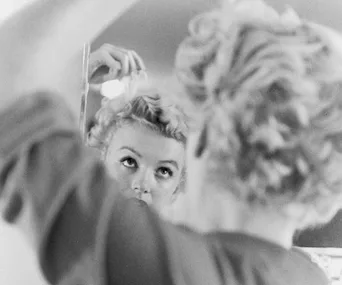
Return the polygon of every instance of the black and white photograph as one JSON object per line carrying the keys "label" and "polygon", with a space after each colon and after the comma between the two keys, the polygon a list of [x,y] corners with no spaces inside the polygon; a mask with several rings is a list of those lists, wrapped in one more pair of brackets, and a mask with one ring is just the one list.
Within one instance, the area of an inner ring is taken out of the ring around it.
{"label": "black and white photograph", "polygon": [[0,285],[342,285],[342,0],[0,0]]}

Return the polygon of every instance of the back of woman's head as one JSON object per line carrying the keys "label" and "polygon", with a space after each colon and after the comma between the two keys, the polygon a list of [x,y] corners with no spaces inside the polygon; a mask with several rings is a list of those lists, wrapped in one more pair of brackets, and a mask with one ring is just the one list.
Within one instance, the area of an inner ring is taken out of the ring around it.
{"label": "back of woman's head", "polygon": [[207,148],[210,153],[209,171],[214,180],[220,180],[236,195],[247,202],[278,206],[294,202],[306,205],[313,211],[315,217],[302,223],[316,222],[332,209],[341,205],[342,187],[342,93],[342,41],[339,35],[321,26],[301,20],[291,11],[281,16],[260,1],[241,1],[234,5],[196,17],[190,24],[190,36],[180,45],[176,59],[176,72],[190,99],[196,107],[200,107],[203,113],[201,125],[207,127]]}
{"label": "back of woman's head", "polygon": [[102,106],[96,115],[96,122],[94,126],[90,131],[88,137],[88,146],[99,149],[105,156],[105,154],[112,139],[115,138],[115,131],[123,125],[136,123],[144,126],[163,136],[177,140],[185,145],[187,136],[187,119],[185,114],[181,108],[177,105],[172,103],[169,99],[162,95],[157,91],[151,88],[146,88],[137,91],[133,98],[126,102],[119,112],[114,105],[116,101],[105,98],[102,103]]}

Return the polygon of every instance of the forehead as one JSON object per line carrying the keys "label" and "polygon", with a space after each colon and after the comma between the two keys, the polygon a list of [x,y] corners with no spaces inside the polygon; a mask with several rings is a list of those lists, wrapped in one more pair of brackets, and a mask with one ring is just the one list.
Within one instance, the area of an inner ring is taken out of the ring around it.
{"label": "forehead", "polygon": [[184,151],[185,153],[184,145],[180,142],[172,138],[168,138],[149,128],[140,124],[134,123],[135,124],[122,125],[114,134],[108,149],[108,155],[110,156],[124,147],[128,147],[137,151],[143,158],[147,158],[154,161],[167,160],[174,160],[181,165],[184,158]]}

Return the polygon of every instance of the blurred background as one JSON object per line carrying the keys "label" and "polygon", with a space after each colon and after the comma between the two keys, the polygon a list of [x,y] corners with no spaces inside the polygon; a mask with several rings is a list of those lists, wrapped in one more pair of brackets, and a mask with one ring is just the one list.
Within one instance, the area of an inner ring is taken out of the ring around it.
{"label": "blurred background", "polygon": [[[150,78],[160,86],[166,87],[174,85],[171,78],[174,56],[177,46],[187,33],[187,24],[194,15],[216,5],[220,0],[142,0],[128,10],[121,18],[116,21],[92,43],[91,48],[96,49],[105,43],[110,43],[137,51],[145,61]],[[39,274],[37,263],[30,249],[16,230],[0,221],[0,284],[13,285],[26,284],[43,285],[44,281]],[[342,0],[267,0],[267,2],[280,11],[284,10],[287,5],[292,6],[301,16],[330,26],[342,32]],[[300,239],[301,245],[328,247],[342,247],[342,214],[339,214],[332,223],[320,230],[312,231]],[[35,0],[0,0],[0,23],[17,10]],[[99,105],[99,100],[92,100],[88,104],[90,117],[95,113]]]}

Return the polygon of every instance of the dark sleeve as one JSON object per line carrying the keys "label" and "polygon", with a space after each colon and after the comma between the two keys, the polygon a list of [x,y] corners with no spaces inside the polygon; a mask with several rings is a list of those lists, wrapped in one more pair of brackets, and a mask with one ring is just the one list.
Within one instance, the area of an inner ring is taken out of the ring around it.
{"label": "dark sleeve", "polygon": [[40,263],[44,274],[51,284],[140,284],[170,284],[166,251],[162,236],[160,221],[147,207],[142,207],[133,202],[124,198],[118,190],[115,181],[109,179],[101,162],[84,147],[77,130],[75,121],[64,104],[51,96],[42,93],[22,99],[0,115],[0,208],[3,219],[13,224],[26,213],[30,213],[30,228],[33,232],[33,240],[39,254]]}

